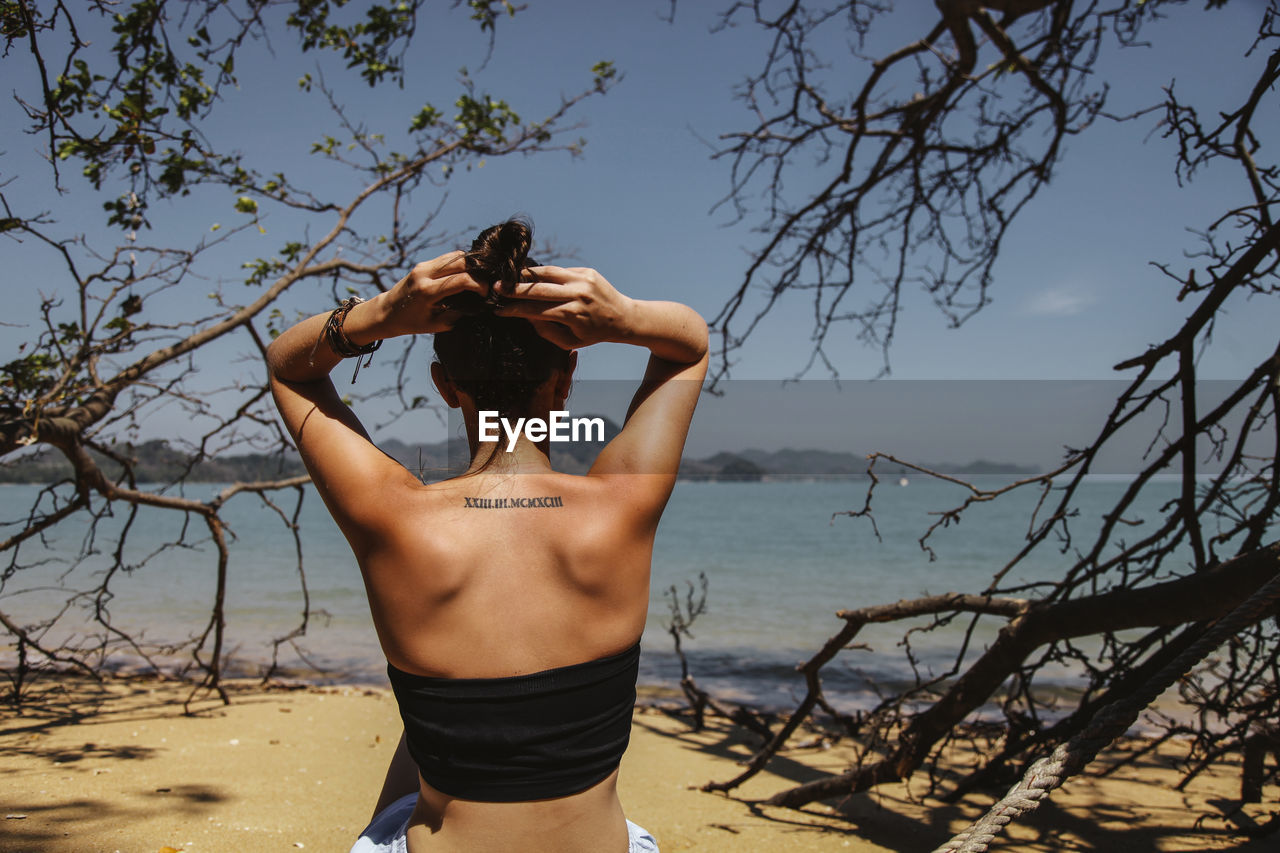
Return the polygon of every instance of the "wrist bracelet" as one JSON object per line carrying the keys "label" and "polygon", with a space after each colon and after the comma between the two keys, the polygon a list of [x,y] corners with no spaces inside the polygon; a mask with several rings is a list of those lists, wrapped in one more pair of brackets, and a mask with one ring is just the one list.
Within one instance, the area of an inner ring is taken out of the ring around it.
{"label": "wrist bracelet", "polygon": [[351,383],[354,384],[362,365],[360,359],[364,355],[370,356],[363,366],[371,364],[373,353],[380,348],[383,340],[377,340],[365,345],[356,345],[344,334],[343,325],[348,314],[354,306],[364,301],[358,297],[353,296],[341,302],[330,314],[325,324],[323,336],[330,347],[335,353],[344,358],[356,357],[356,364]]}

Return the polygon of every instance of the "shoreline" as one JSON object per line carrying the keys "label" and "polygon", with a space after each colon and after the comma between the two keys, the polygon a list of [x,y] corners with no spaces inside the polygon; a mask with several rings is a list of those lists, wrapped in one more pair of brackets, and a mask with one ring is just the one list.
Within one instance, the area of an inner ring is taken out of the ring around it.
{"label": "shoreline", "polygon": [[[317,691],[344,690],[391,692],[383,668],[374,673],[282,666],[270,677],[264,675],[265,666],[246,658],[224,660],[220,684],[233,692]],[[796,708],[804,691],[803,676],[793,666],[784,667],[769,678],[719,673],[694,664],[690,672],[700,688],[721,705],[785,719]],[[679,669],[671,652],[666,672],[642,669],[637,686],[637,706],[666,711],[688,709],[688,703],[679,684]],[[834,708],[845,713],[871,710],[879,699],[879,692],[891,692],[907,685],[896,680],[865,680],[865,686],[855,690],[828,675],[824,680],[824,695]],[[1154,714],[1166,721],[1189,721],[1195,712],[1179,699],[1173,686],[1151,702],[1129,727],[1128,737],[1154,737],[1162,732],[1160,723],[1149,718]],[[1035,688],[1042,718],[1049,724],[1071,713],[1082,690],[1069,680],[1044,682]],[[159,683],[190,691],[198,681],[169,671],[162,672],[140,665],[119,665],[100,671],[106,683]],[[34,682],[88,678],[75,669],[63,668],[35,671]],[[972,723],[999,717],[1003,693],[998,693],[976,710]],[[206,688],[200,700],[218,695]],[[0,667],[10,666],[8,661],[0,660]],[[260,670],[254,674],[248,670],[255,665]],[[4,705],[0,703],[0,718],[4,717]],[[769,693],[761,691],[761,684],[769,687]],[[789,701],[776,701],[785,694]]]}
{"label": "shoreline", "polygon": [[[804,680],[796,665],[774,661],[759,672],[726,672],[721,651],[687,650],[692,678],[715,700],[727,706],[740,706],[761,714],[786,716],[795,708],[804,690]],[[222,684],[265,691],[326,689],[389,690],[384,659],[376,670],[281,666],[268,678],[266,664],[251,657],[227,657],[221,666]],[[856,682],[848,683],[838,670],[824,674],[824,694],[834,707],[845,713],[870,710],[879,702],[881,692],[895,692],[911,684],[896,677],[878,678],[864,672]],[[637,688],[638,704],[656,704],[671,698],[682,708],[686,705],[680,685],[680,670],[674,652],[659,650],[660,665],[646,667],[643,655]],[[1043,719],[1050,723],[1072,712],[1082,689],[1073,678],[1044,679],[1035,689]],[[1148,706],[1129,729],[1131,736],[1151,736],[1160,730],[1145,719],[1152,711],[1180,721],[1195,713],[1181,702],[1172,686]],[[191,685],[195,681],[172,671],[158,672],[144,663],[118,663],[101,671],[106,680],[168,682]],[[35,673],[36,681],[82,676],[77,670],[50,668]],[[977,710],[979,720],[999,711],[1005,694],[999,692]],[[11,668],[14,662],[0,657],[0,669]],[[1065,702],[1065,709],[1051,706]]]}
{"label": "shoreline", "polygon": [[[190,717],[181,712],[191,685],[138,679],[113,679],[101,690],[72,678],[48,679],[21,713],[0,712],[0,743],[7,759],[0,783],[4,819],[0,853],[52,853],[56,851],[187,851],[346,850],[367,820],[401,727],[389,691],[368,687],[297,687],[268,689],[231,681],[232,705],[206,695],[193,703]],[[731,777],[750,747],[745,734],[713,721],[703,733],[661,711],[638,707],[619,788],[628,817],[653,832],[663,851],[928,851],[979,815],[994,795],[977,793],[954,807],[927,796],[922,773],[908,784],[885,785],[847,801],[792,810],[751,804],[796,783],[845,768],[851,756],[841,743],[827,750],[793,745],[731,797],[695,790],[704,782]],[[1048,803],[1012,826],[1003,848],[1031,851],[1138,849],[1178,851],[1231,849],[1251,853],[1273,848],[1274,838],[1245,841],[1222,817],[1209,817],[1196,829],[1197,817],[1215,812],[1214,803],[1238,796],[1238,769],[1228,765],[1194,781],[1185,794],[1173,790],[1175,750],[1163,749],[1105,778],[1087,772],[1054,793]],[[1273,785],[1264,804],[1246,807],[1247,819],[1265,822],[1276,804]],[[1105,755],[1094,769],[1113,762]]]}

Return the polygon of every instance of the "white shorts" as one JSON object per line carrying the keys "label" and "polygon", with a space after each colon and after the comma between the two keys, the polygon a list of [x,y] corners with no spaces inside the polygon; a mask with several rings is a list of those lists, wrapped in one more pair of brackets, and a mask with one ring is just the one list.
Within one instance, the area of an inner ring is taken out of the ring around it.
{"label": "white shorts", "polygon": [[[350,853],[407,853],[406,834],[409,821],[417,801],[417,793],[412,793],[404,796],[387,807],[375,817],[350,849]],[[646,830],[627,820],[629,839],[629,853],[660,853],[656,841]]]}

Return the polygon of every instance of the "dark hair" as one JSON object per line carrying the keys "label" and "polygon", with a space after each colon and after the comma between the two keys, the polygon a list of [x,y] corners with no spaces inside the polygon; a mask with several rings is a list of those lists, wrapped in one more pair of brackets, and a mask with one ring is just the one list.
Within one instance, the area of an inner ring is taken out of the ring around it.
{"label": "dark hair", "polygon": [[465,315],[449,330],[434,335],[435,356],[456,386],[474,399],[479,409],[496,410],[503,416],[525,416],[534,392],[558,369],[568,369],[569,353],[539,335],[533,325],[524,319],[498,316],[492,312],[517,283],[526,267],[538,265],[528,255],[533,233],[529,222],[513,219],[483,230],[475,239],[465,259],[467,272],[478,282],[490,288],[487,296],[466,292],[450,298],[446,306]]}

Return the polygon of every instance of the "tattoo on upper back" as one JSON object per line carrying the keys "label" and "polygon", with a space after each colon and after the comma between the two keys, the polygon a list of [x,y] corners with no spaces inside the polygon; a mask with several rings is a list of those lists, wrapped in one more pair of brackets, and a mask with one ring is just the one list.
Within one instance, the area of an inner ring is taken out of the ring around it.
{"label": "tattoo on upper back", "polygon": [[489,509],[528,508],[558,508],[563,506],[562,496],[544,496],[542,497],[524,497],[514,498],[510,497],[494,498],[464,497],[464,508]]}

